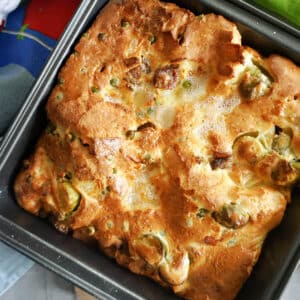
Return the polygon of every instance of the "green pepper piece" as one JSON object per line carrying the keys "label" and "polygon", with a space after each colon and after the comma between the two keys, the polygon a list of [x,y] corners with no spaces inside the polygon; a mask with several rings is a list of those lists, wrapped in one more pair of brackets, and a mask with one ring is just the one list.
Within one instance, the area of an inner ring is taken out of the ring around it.
{"label": "green pepper piece", "polygon": [[58,183],[58,184],[59,205],[62,212],[69,213],[75,211],[78,206],[80,202],[81,196],[73,187],[69,182],[64,181]]}
{"label": "green pepper piece", "polygon": [[125,20],[122,20],[121,22],[121,26],[124,28],[128,28],[130,26],[130,22]]}
{"label": "green pepper piece", "polygon": [[150,36],[152,37],[148,37],[150,38],[148,39],[151,45],[155,43],[157,39],[155,36]]}
{"label": "green pepper piece", "polygon": [[182,84],[183,88],[187,89],[191,88],[192,84],[190,80],[185,80]]}
{"label": "green pepper piece", "polygon": [[212,212],[212,216],[215,220],[217,222],[223,226],[229,228],[237,229],[242,227],[246,225],[249,221],[249,215],[245,212],[242,209],[238,204],[234,203],[229,203],[231,204],[224,204],[222,208],[218,211]]}
{"label": "green pepper piece", "polygon": [[97,37],[99,41],[104,41],[106,38],[106,34],[104,33],[99,33]]}
{"label": "green pepper piece", "polygon": [[110,81],[110,85],[113,87],[117,88],[119,86],[120,82],[118,78],[112,78]]}
{"label": "green pepper piece", "polygon": [[200,208],[196,215],[198,218],[203,218],[209,211],[205,208]]}
{"label": "green pepper piece", "polygon": [[98,88],[94,86],[92,86],[91,89],[92,93],[98,93],[99,92],[99,88]]}
{"label": "green pepper piece", "polygon": [[291,137],[287,134],[284,132],[280,132],[279,134],[275,136],[273,141],[272,148],[277,152],[282,155],[284,154],[286,150],[290,147],[291,143]]}

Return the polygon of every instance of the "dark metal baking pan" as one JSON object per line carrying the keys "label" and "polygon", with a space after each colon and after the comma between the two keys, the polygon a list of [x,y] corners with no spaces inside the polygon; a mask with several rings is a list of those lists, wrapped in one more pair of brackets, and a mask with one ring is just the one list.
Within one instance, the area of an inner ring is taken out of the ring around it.
{"label": "dark metal baking pan", "polygon": [[[47,97],[55,82],[58,71],[71,51],[78,38],[88,27],[106,1],[97,1],[83,0],[78,10],[63,35],[14,122],[5,136],[0,149],[0,239],[50,269],[91,293],[102,299],[178,299],[171,292],[159,286],[146,278],[137,276],[124,269],[98,251],[87,246],[71,237],[60,234],[46,222],[25,212],[16,204],[12,188],[13,181],[21,160],[33,147],[45,123],[45,116],[44,107]],[[292,202],[281,225],[270,234],[264,246],[261,257],[251,276],[244,286],[239,295],[239,299],[277,299],[296,264],[296,254],[300,244],[300,202],[295,194]],[[181,6],[187,7],[197,13],[210,11],[221,14],[239,23],[243,32],[244,42],[267,54],[271,52],[281,53],[300,63],[300,42],[294,37],[272,25],[260,20],[255,16],[231,3],[220,0],[188,0],[176,2]],[[275,30],[279,35],[274,35]]]}
{"label": "dark metal baking pan", "polygon": [[253,1],[249,0],[229,0],[232,2],[253,13],[261,18],[266,20],[269,22],[274,24],[299,38],[300,36],[300,28],[296,25],[293,24],[283,16],[262,6],[262,5],[257,4]]}

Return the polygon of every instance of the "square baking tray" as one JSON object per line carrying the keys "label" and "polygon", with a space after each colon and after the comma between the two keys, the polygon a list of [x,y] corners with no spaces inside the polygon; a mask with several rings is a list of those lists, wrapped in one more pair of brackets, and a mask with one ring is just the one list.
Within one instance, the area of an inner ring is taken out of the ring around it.
{"label": "square baking tray", "polygon": [[[31,151],[45,125],[46,114],[44,108],[47,97],[55,83],[58,72],[60,68],[83,32],[88,28],[106,1],[97,1],[83,0],[56,47],[19,113],[6,135],[0,148],[0,239],[54,272],[67,279],[101,299],[179,299],[168,290],[163,288],[146,278],[138,276],[119,266],[112,260],[106,257],[97,250],[91,248],[67,235],[60,234],[44,220],[31,215],[20,208],[15,201],[12,187],[13,181],[22,159]],[[266,241],[260,258],[251,276],[242,289],[238,297],[245,300],[260,299],[270,300],[278,299],[290,275],[293,271],[299,258],[297,253],[300,245],[300,207],[299,194],[296,190],[293,195],[293,199],[280,226],[270,233]],[[259,50],[266,55],[272,52],[283,54],[300,64],[300,41],[296,37],[244,10],[229,1],[217,0],[187,0],[185,1],[173,1],[179,5],[190,9],[196,13],[213,12],[220,14],[238,23],[243,36],[243,43],[251,46]]]}

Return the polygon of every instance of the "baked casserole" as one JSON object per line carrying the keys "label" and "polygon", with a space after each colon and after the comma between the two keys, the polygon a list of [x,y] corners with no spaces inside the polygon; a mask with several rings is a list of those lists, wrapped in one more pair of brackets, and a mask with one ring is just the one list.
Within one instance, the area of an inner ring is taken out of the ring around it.
{"label": "baked casserole", "polygon": [[234,299],[258,259],[266,234],[281,222],[291,191],[300,176],[300,69],[287,59],[274,54],[266,59],[254,50],[241,44],[241,36],[236,25],[220,16],[212,14],[196,16],[191,12],[176,5],[155,0],[115,0],[108,3],[91,27],[82,37],[59,74],[58,82],[47,101],[48,126],[36,145],[34,153],[27,159],[15,182],[15,191],[18,202],[24,209],[36,215],[48,218],[59,231],[72,234],[76,238],[99,247],[103,252],[133,272],[148,276],[186,299]]}

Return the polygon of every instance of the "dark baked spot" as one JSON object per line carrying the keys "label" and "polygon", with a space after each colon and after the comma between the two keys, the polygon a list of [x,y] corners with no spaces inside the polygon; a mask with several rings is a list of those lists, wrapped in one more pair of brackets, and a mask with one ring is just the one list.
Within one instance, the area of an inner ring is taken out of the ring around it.
{"label": "dark baked spot", "polygon": [[130,26],[130,22],[124,19],[121,21],[121,27],[125,28],[129,28]]}
{"label": "dark baked spot", "polygon": [[151,72],[150,64],[148,60],[141,56],[141,60],[137,57],[133,57],[125,58],[124,61],[125,64],[129,69],[126,74],[126,76],[125,80],[126,80],[128,84],[126,85],[130,88],[132,88],[134,84],[135,85],[139,84],[141,78],[143,73],[147,74]]}
{"label": "dark baked spot", "polygon": [[23,163],[23,168],[24,170],[28,169],[30,165],[30,161],[28,160],[24,160]]}
{"label": "dark baked spot", "polygon": [[145,129],[150,128],[156,129],[156,127],[153,123],[149,122],[147,122],[141,125],[137,128],[137,131],[141,131]]}
{"label": "dark baked spot", "polygon": [[197,164],[201,164],[202,163],[202,159],[198,156],[195,156],[194,159]]}
{"label": "dark baked spot", "polygon": [[125,135],[126,135],[126,137],[130,139],[134,139],[135,135],[135,132],[137,131],[133,130],[128,130]]}
{"label": "dark baked spot", "polygon": [[99,33],[97,37],[99,41],[104,41],[106,38],[106,34],[104,33]]}
{"label": "dark baked spot", "polygon": [[154,36],[150,36],[148,39],[151,45],[152,45],[156,42],[157,38]]}
{"label": "dark baked spot", "polygon": [[68,234],[70,230],[70,227],[67,220],[66,220],[64,215],[58,214],[54,215],[54,214],[49,217],[49,220],[58,231],[65,234]]}
{"label": "dark baked spot", "polygon": [[154,85],[156,88],[163,89],[171,89],[175,88],[176,85],[178,80],[179,70],[178,72],[179,65],[175,64],[171,64],[164,67],[160,68],[155,71],[154,80]]}
{"label": "dark baked spot", "polygon": [[149,74],[151,71],[150,61],[146,58],[144,56],[140,57],[142,58],[142,66],[143,72],[146,72],[144,73]]}
{"label": "dark baked spot", "polygon": [[79,140],[82,146],[85,147],[90,147],[89,143],[88,143],[84,141],[80,138],[79,139]]}
{"label": "dark baked spot", "polygon": [[106,65],[104,64],[100,67],[100,71],[101,73],[105,71],[106,67]]}
{"label": "dark baked spot", "polygon": [[218,242],[214,237],[210,236],[207,236],[204,238],[204,242],[209,245],[213,246],[217,245],[217,241]]}
{"label": "dark baked spot", "polygon": [[129,71],[128,70],[128,75],[129,75],[131,80],[136,80],[140,79],[140,78],[142,74],[142,70],[140,65],[137,66]]}
{"label": "dark baked spot", "polygon": [[243,210],[238,204],[234,203],[230,203],[228,204],[224,204],[220,210],[218,211],[213,211],[212,216],[216,222],[225,227],[230,228],[237,229],[242,227],[246,225],[249,221],[249,214],[244,211]]}
{"label": "dark baked spot", "polygon": [[231,161],[231,157],[230,156],[228,157],[218,157],[213,159],[210,163],[212,170],[219,169],[224,169],[230,166]]}
{"label": "dark baked spot", "polygon": [[184,43],[184,35],[182,34],[181,33],[178,37],[178,44],[181,45]]}
{"label": "dark baked spot", "polygon": [[278,127],[280,126],[275,125],[275,134],[278,135],[282,132],[282,128]]}
{"label": "dark baked spot", "polygon": [[133,67],[131,66],[135,65],[139,64],[139,59],[136,57],[132,57],[124,59],[124,62],[127,67]]}
{"label": "dark baked spot", "polygon": [[271,177],[277,185],[286,185],[295,181],[297,177],[297,173],[295,169],[293,168],[289,162],[283,159],[281,159],[277,164],[273,170],[272,169]]}

